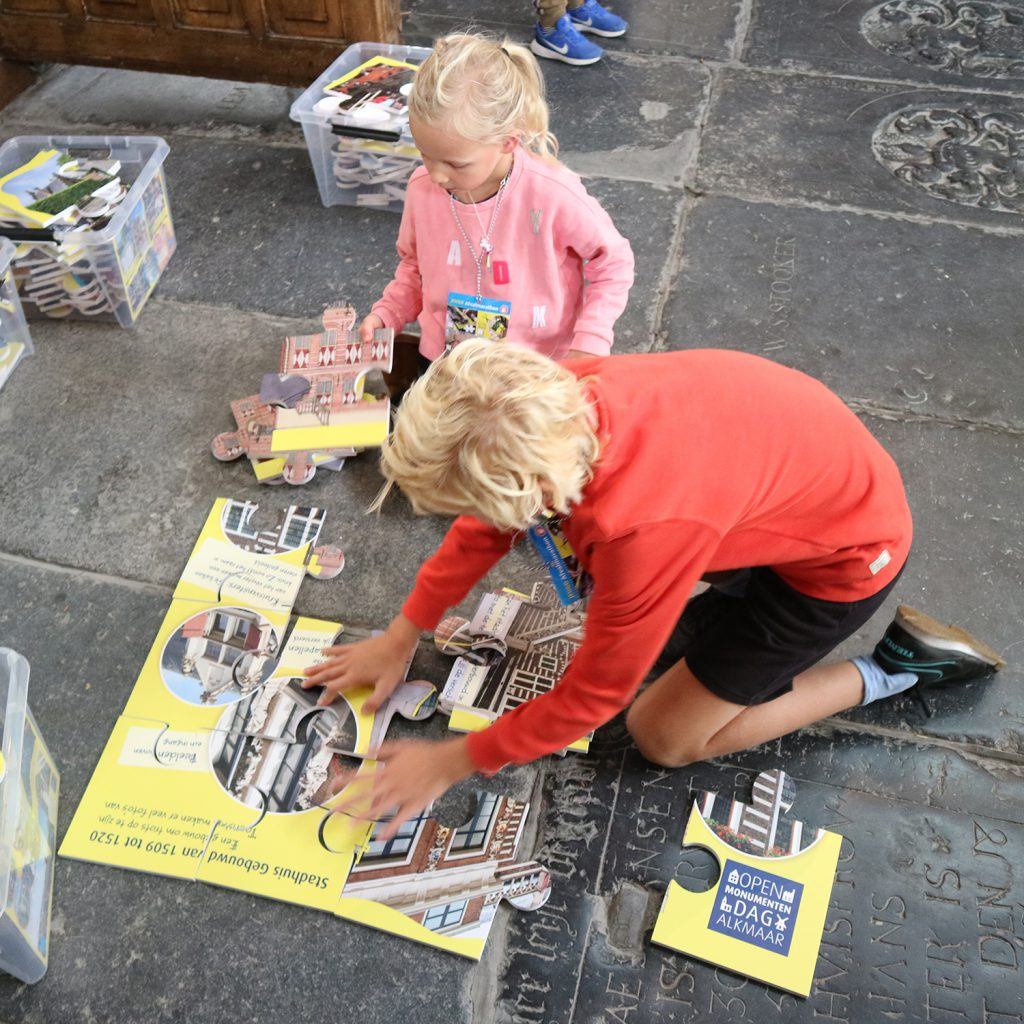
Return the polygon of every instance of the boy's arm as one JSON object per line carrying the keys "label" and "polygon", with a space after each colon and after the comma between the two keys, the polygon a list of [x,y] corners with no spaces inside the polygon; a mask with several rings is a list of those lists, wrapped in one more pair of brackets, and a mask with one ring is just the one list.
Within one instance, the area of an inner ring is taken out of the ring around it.
{"label": "boy's arm", "polygon": [[380,300],[372,307],[371,312],[379,316],[386,326],[400,332],[405,324],[416,319],[422,309],[422,280],[418,263],[414,222],[414,203],[408,200],[403,211],[397,242],[397,249],[400,260],[392,280],[386,287]]}
{"label": "boy's arm", "polygon": [[433,630],[448,609],[462,601],[476,583],[510,550],[517,535],[496,529],[468,516],[461,516],[454,521],[438,549],[420,568],[413,588],[402,609],[402,614],[422,631]]}
{"label": "boy's arm", "polygon": [[719,543],[719,534],[700,524],[675,523],[644,526],[630,534],[598,546],[593,553],[590,568],[596,584],[587,612],[584,642],[560,682],[550,692],[520,705],[484,730],[468,737],[468,753],[479,771],[492,774],[509,763],[523,763],[564,748],[607,721],[629,704],[669,637],[681,611]]}
{"label": "boy's arm", "polygon": [[573,239],[571,248],[587,262],[583,270],[586,282],[581,310],[575,325],[571,348],[573,352],[608,356],[613,342],[613,326],[625,308],[629,292],[634,280],[634,257],[629,242],[617,231],[608,213],[588,194],[586,201],[575,206],[569,214],[568,237]]}

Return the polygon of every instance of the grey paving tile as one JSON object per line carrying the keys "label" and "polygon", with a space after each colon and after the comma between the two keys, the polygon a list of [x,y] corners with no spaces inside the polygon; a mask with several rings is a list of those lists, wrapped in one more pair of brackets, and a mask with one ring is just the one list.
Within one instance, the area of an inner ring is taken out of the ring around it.
{"label": "grey paving tile", "polygon": [[33,87],[3,109],[0,118],[6,132],[12,133],[16,125],[99,125],[158,134],[183,129],[189,132],[233,132],[240,137],[276,137],[302,145],[301,127],[288,118],[289,106],[302,90],[256,83],[243,83],[197,77],[75,65],[53,68]]}
{"label": "grey paving tile", "polygon": [[1024,41],[1019,2],[995,2],[980,7],[944,0],[922,5],[907,0],[756,0],[744,60],[753,64],[818,70],[840,74],[925,81],[1021,91],[1024,86],[1024,67],[1021,63]]}
{"label": "grey paving tile", "polygon": [[662,325],[663,342],[670,348],[724,345],[766,355],[817,376],[846,397],[910,413],[1024,426],[1024,366],[1019,331],[1024,302],[1006,274],[1024,259],[1024,238],[996,236],[948,225],[930,225],[718,198],[703,199],[687,216],[681,270],[666,305]]}
{"label": "grey paving tile", "polygon": [[[0,976],[0,1019],[68,1024],[92,1020],[112,1023],[247,1020],[260,1024],[297,1019],[314,1003],[334,1019],[376,1019],[391,1004],[393,1014],[410,1013],[419,1021],[473,1020],[472,1004],[462,997],[476,969],[466,960],[438,954],[320,913],[213,887],[58,859],[55,883],[52,952],[48,975],[34,987]],[[0,642],[22,652],[31,661],[30,704],[62,772],[59,826],[63,834],[162,618],[167,598],[123,585],[84,580],[65,573],[4,563],[0,576]],[[385,962],[405,979],[400,986],[381,986],[375,966]],[[242,930],[255,936],[252,942],[223,951]],[[293,950],[295,955],[270,955],[273,950]]]}
{"label": "grey paving tile", "polygon": [[[44,561],[173,587],[216,495],[258,500],[271,510],[289,503],[318,503],[330,510],[324,537],[338,538],[347,555],[347,568],[335,582],[308,581],[300,594],[298,609],[323,617],[374,625],[388,621],[400,605],[421,560],[435,548],[445,529],[444,521],[415,517],[398,497],[380,519],[363,514],[381,483],[374,458],[368,453],[351,461],[340,473],[322,473],[303,489],[259,487],[246,463],[220,464],[208,452],[209,437],[233,426],[228,401],[257,391],[261,376],[275,367],[280,338],[315,323],[257,318],[220,308],[152,301],[135,332],[115,332],[100,324],[47,323],[35,326],[37,351],[8,382],[0,408],[0,448],[4,453],[5,474],[0,484],[0,550]],[[510,580],[533,568],[524,555],[503,568]],[[54,398],[52,384],[57,375],[73,384]]]}
{"label": "grey paving tile", "polygon": [[[1019,170],[1006,162],[1002,150],[1016,145],[1024,99],[908,87],[902,85],[800,75],[781,76],[731,69],[723,71],[715,85],[697,173],[697,186],[701,191],[739,193],[747,197],[854,206],[866,209],[983,224],[1013,230],[1024,228],[1022,209],[1013,194],[1019,192]],[[986,118],[995,120],[986,134]],[[894,117],[908,115],[894,124]]]}
{"label": "grey paving tile", "polygon": [[[625,37],[600,42],[609,54],[626,51],[710,57],[723,59],[730,55],[737,15],[741,7],[739,0],[712,0],[704,4],[693,0],[617,0],[606,5],[630,22],[630,29]],[[407,6],[410,13],[403,27],[404,41],[429,46],[437,36],[458,31],[483,30],[528,43],[535,19],[528,0],[507,3],[502,0],[485,0],[479,3],[468,3],[462,0],[440,4],[423,0],[414,0]],[[589,67],[575,70],[589,75],[594,69]]]}

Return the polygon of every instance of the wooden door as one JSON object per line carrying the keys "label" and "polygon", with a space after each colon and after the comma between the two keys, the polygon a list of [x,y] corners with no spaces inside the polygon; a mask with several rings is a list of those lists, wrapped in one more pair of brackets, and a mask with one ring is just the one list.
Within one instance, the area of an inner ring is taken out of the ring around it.
{"label": "wooden door", "polygon": [[351,41],[397,42],[400,27],[399,0],[0,0],[0,56],[13,60],[92,64],[298,86],[308,86]]}

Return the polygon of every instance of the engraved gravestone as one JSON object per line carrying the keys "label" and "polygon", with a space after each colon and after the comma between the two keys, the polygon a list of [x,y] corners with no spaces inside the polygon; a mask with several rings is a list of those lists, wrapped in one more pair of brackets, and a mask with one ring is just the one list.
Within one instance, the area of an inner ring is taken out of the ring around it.
{"label": "engraved gravestone", "polygon": [[992,0],[889,0],[866,11],[861,21],[861,30],[866,41],[883,53],[899,57],[913,65],[937,71],[983,78],[1006,78],[1024,74],[1024,7]]}
{"label": "engraved gravestone", "polygon": [[911,107],[892,113],[877,126],[872,136],[872,148],[877,160],[901,180],[939,199],[991,211],[1015,214],[1024,214],[1024,112],[1006,111],[986,111],[974,108],[921,108]]}

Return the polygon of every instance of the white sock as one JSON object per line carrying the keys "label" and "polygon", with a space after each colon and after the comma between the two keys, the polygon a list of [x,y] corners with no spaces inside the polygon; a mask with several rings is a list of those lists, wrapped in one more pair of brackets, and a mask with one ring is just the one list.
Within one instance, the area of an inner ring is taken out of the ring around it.
{"label": "white sock", "polygon": [[904,672],[892,674],[886,673],[871,656],[861,656],[852,659],[862,678],[864,685],[864,696],[860,704],[864,706],[875,701],[893,696],[910,688],[918,682],[918,676],[912,672]]}

